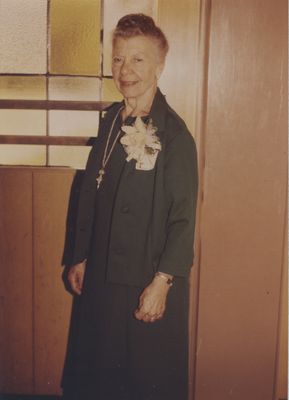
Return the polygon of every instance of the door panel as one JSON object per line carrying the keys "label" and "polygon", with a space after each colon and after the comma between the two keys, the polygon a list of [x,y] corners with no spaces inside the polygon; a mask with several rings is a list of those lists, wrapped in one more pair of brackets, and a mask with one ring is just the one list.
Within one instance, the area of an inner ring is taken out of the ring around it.
{"label": "door panel", "polygon": [[66,346],[72,296],[65,291],[61,276],[62,272],[61,261],[64,245],[67,212],[70,189],[73,177],[73,171],[66,170],[56,170],[52,173],[48,170],[36,171],[33,174],[34,231],[34,314],[35,318],[34,327],[35,345],[34,343],[35,361],[35,393],[44,394],[51,394],[60,393],[60,382]]}
{"label": "door panel", "polygon": [[28,170],[14,169],[0,169],[0,291],[0,393],[30,393],[33,389],[33,316],[33,283],[32,276],[33,272],[32,213],[32,175]]}
{"label": "door panel", "polygon": [[201,253],[198,326],[195,399],[200,400],[252,400],[271,400],[274,388],[277,333],[280,293],[286,196],[286,181],[287,118],[285,105],[286,91],[286,77],[287,5],[285,1],[235,0],[213,0],[211,4],[207,114],[203,133],[204,153],[203,198],[201,214]]}

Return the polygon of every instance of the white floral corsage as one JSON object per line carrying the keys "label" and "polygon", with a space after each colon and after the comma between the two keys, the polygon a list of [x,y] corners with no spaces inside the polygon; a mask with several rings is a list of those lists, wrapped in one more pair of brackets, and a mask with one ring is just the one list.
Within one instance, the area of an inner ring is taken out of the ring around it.
{"label": "white floral corsage", "polygon": [[157,128],[153,126],[151,119],[146,125],[139,116],[137,117],[135,122],[133,126],[129,126],[125,125],[121,127],[125,134],[120,141],[124,147],[127,154],[126,162],[133,159],[136,160],[136,170],[150,170],[154,168],[159,151],[161,151],[161,145],[160,141],[158,137],[155,133],[157,130]]}

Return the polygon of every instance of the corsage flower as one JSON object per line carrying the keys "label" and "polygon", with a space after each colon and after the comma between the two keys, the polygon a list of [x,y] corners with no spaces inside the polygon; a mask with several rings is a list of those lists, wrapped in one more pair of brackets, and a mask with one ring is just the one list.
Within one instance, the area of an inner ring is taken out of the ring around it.
{"label": "corsage flower", "polygon": [[161,149],[161,145],[160,141],[158,137],[155,133],[158,129],[152,125],[152,120],[149,120],[148,124],[145,124],[140,117],[137,117],[135,121],[134,125],[130,126],[125,125],[121,127],[125,134],[120,141],[124,147],[127,154],[126,162],[133,159],[136,160],[136,169],[141,170],[150,170],[154,168],[158,153]]}

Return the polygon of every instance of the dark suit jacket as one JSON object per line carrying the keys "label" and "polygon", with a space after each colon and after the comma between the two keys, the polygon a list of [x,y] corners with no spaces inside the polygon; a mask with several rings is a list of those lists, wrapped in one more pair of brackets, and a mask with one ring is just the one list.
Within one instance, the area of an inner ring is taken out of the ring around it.
{"label": "dark suit jacket", "polygon": [[[124,162],[114,206],[111,228],[107,266],[107,281],[116,283],[141,286],[147,284],[157,270],[177,276],[187,277],[193,262],[193,248],[198,179],[197,168],[197,159],[195,143],[184,122],[169,106],[159,89],[154,99],[150,114],[154,126],[158,128],[157,132],[163,149],[159,152],[155,168],[150,171],[135,170],[135,161]],[[106,138],[114,116],[123,103],[114,103],[107,112],[101,123],[98,137],[89,156],[80,194],[76,228],[76,236],[72,264],[80,262],[88,257],[94,210],[96,188],[97,166],[102,155],[99,149]]]}

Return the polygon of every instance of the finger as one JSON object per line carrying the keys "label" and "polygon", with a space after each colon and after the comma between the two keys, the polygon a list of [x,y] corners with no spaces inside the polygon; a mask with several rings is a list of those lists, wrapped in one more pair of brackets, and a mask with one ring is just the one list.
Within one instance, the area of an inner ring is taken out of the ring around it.
{"label": "finger", "polygon": [[151,317],[147,314],[146,314],[142,317],[142,321],[146,323],[152,322],[151,321]]}
{"label": "finger", "polygon": [[136,309],[134,314],[137,320],[145,322],[150,322],[150,320],[151,316],[144,310],[139,308],[137,309]]}
{"label": "finger", "polygon": [[136,318],[136,319],[141,320],[142,320],[145,314],[145,313],[141,308],[140,310],[139,308],[135,310],[134,314]]}
{"label": "finger", "polygon": [[78,281],[77,276],[76,274],[72,274],[69,278],[69,280],[71,287],[72,290],[75,294],[80,295],[81,293],[81,289],[80,289]]}
{"label": "finger", "polygon": [[81,293],[82,289],[83,283],[83,275],[81,274],[77,274],[77,278],[76,276],[77,281],[77,285],[78,289]]}
{"label": "finger", "polygon": [[80,289],[78,284],[76,283],[75,282],[73,286],[72,284],[72,289],[75,294],[80,295],[81,295],[81,289]]}
{"label": "finger", "polygon": [[154,322],[160,320],[162,318],[163,314],[154,314],[156,315],[151,315],[150,318],[150,322]]}

